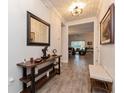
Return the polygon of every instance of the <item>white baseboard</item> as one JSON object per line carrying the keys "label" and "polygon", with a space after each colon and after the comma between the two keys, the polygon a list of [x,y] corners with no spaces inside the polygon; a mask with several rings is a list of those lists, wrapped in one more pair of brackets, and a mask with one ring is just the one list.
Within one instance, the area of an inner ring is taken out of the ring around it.
{"label": "white baseboard", "polygon": [[21,88],[17,93],[19,93],[23,90]]}

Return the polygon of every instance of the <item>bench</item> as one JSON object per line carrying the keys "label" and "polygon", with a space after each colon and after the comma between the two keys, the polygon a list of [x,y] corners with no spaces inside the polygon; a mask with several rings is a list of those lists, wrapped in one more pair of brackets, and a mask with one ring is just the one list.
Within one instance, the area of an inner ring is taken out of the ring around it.
{"label": "bench", "polygon": [[108,73],[106,71],[101,65],[89,65],[90,78],[91,84],[91,93],[93,89],[93,88],[97,87],[105,89],[109,92],[107,93],[111,93],[112,89],[112,79]]}

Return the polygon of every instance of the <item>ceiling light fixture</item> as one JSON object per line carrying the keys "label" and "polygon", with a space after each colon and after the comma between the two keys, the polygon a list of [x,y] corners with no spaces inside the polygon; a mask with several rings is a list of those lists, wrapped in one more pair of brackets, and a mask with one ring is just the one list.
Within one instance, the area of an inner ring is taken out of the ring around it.
{"label": "ceiling light fixture", "polygon": [[72,3],[72,4],[69,8],[70,13],[71,12],[73,16],[80,15],[82,13],[83,9],[86,5],[85,3],[81,2],[78,0],[77,1]]}

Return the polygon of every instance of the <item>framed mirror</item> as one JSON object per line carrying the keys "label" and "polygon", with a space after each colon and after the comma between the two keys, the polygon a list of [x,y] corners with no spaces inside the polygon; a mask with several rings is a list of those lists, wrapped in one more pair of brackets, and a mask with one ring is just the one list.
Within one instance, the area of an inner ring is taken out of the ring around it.
{"label": "framed mirror", "polygon": [[36,46],[34,45],[41,46],[49,46],[50,44],[50,24],[41,19],[28,11],[27,12],[27,45],[31,45]]}

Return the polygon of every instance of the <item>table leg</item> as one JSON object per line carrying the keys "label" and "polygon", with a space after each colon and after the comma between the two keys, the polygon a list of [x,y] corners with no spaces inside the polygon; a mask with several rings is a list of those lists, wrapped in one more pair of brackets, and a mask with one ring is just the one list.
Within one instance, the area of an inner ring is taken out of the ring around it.
{"label": "table leg", "polygon": [[54,63],[52,64],[53,66],[53,70],[55,73],[55,70]]}
{"label": "table leg", "polygon": [[58,74],[60,74],[60,56],[58,60],[59,70],[58,68],[59,72]]}
{"label": "table leg", "polygon": [[32,68],[31,69],[31,93],[35,93],[35,67],[34,67]]}
{"label": "table leg", "polygon": [[[27,77],[27,69],[25,68],[23,68],[23,77]],[[27,88],[27,84],[25,83],[23,83],[23,90]]]}

